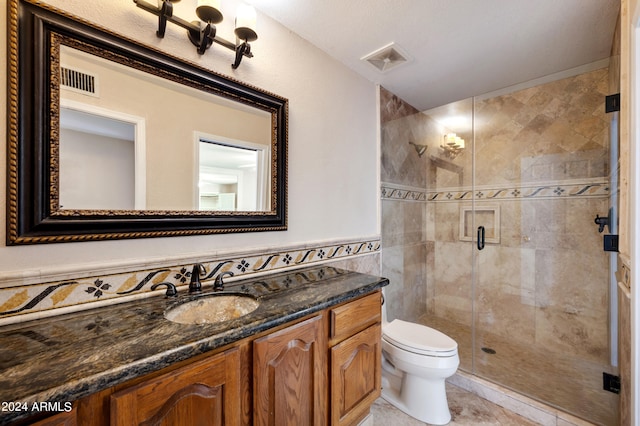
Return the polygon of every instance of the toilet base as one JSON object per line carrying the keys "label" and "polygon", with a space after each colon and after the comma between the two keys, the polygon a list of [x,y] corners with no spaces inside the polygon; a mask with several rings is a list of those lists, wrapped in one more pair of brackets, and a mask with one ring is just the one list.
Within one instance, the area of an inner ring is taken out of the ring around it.
{"label": "toilet base", "polygon": [[[382,397],[397,408],[409,415],[423,422],[435,425],[446,425],[451,421],[451,417],[446,396],[445,383],[444,379],[436,380],[426,380],[416,376],[404,374],[401,378],[383,368]],[[402,380],[399,389],[397,385],[398,379]]]}

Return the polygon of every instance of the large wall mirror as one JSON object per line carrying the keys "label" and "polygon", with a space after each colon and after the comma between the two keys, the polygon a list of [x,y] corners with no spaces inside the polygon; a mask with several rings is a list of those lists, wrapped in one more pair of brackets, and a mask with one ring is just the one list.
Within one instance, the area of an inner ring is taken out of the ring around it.
{"label": "large wall mirror", "polygon": [[234,232],[285,230],[287,225],[287,100],[178,59],[31,0],[9,0],[9,71],[8,244],[22,244]]}

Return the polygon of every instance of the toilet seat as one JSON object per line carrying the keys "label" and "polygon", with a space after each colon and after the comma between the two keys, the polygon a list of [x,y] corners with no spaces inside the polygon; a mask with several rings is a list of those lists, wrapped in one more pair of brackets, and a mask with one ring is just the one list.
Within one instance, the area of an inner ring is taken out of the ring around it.
{"label": "toilet seat", "polygon": [[457,354],[457,343],[445,334],[426,326],[396,319],[382,327],[382,337],[391,344],[404,350],[417,354],[438,357],[449,357]]}

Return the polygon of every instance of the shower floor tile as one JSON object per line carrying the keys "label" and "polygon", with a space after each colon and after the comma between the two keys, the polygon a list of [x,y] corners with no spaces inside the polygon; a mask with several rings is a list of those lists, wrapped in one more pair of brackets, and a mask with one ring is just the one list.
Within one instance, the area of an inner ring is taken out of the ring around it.
{"label": "shower floor tile", "polygon": [[[609,425],[617,425],[617,411],[619,395],[602,390],[602,372],[611,370],[610,366],[604,365],[573,357],[569,354],[554,353],[543,348],[524,347],[502,337],[485,332],[476,334],[476,361],[472,364],[472,350],[471,333],[468,327],[433,316],[423,315],[419,322],[443,332],[458,342],[461,363],[460,370],[470,373],[553,407],[596,424]],[[482,352],[481,347],[490,347],[495,353]]]}

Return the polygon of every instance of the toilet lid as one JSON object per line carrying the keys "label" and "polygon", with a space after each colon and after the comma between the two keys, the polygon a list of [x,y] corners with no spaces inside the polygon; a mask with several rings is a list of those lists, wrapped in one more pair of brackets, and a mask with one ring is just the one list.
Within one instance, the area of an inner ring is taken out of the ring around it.
{"label": "toilet lid", "polygon": [[456,341],[441,332],[423,325],[407,322],[396,319],[384,326],[382,333],[384,338],[390,343],[401,348],[412,352],[438,356],[451,356],[457,353],[457,345]]}

